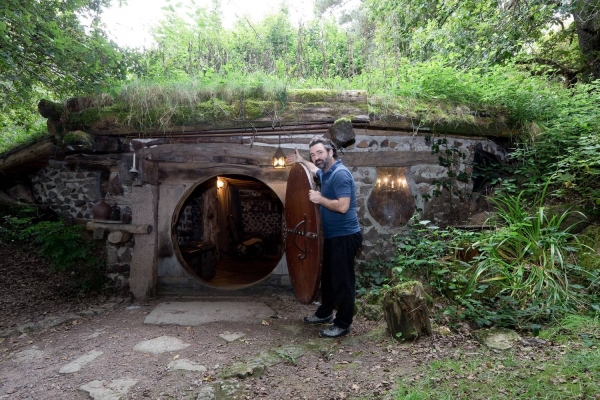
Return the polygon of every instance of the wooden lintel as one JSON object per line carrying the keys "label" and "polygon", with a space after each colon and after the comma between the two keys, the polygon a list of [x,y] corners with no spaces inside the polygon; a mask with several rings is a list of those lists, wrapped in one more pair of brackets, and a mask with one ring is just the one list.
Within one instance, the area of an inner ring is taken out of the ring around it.
{"label": "wooden lintel", "polygon": [[289,174],[289,168],[283,169],[278,169],[268,166],[261,166],[207,163],[172,163],[162,162],[157,164],[158,168],[158,182],[201,182],[209,178],[220,175],[227,175],[231,174],[238,175],[244,175],[253,177],[264,182],[273,182],[277,181],[286,182]]}
{"label": "wooden lintel", "polygon": [[344,164],[348,167],[408,167],[419,164],[433,164],[437,165],[439,161],[439,155],[431,154],[431,151],[405,151],[401,152],[391,151],[380,151],[376,152],[346,152],[342,157]]}
{"label": "wooden lintel", "polygon": [[148,234],[152,232],[152,225],[145,225],[147,224],[139,225],[133,224],[109,223],[105,223],[97,221],[89,221],[86,225],[86,230],[93,231],[99,228],[108,231],[121,231],[128,232],[134,234]]}

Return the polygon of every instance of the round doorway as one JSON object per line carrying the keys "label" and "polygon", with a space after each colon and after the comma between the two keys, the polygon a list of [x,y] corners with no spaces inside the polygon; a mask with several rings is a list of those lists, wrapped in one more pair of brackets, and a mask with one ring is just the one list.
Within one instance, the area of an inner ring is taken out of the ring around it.
{"label": "round doorway", "polygon": [[172,227],[173,244],[177,257],[187,272],[201,283],[212,287],[224,289],[236,289],[246,287],[263,280],[275,269],[282,256],[282,223],[283,205],[281,200],[269,186],[260,180],[244,175],[218,175],[196,185],[179,203],[173,216]]}

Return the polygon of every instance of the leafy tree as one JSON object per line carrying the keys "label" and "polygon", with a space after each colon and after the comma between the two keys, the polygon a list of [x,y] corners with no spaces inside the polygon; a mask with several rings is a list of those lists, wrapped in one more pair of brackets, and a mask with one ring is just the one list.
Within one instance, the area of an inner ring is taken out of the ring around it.
{"label": "leafy tree", "polygon": [[[375,61],[381,65],[380,57],[391,56],[396,60],[406,58],[415,61],[425,61],[435,58],[440,58],[454,66],[463,67],[487,67],[520,56],[522,63],[530,65],[532,70],[536,70],[535,64],[543,66],[542,72],[557,73],[573,84],[579,75],[591,79],[600,78],[600,5],[597,0],[564,0],[560,1],[532,0],[365,0],[362,4],[362,13],[368,16],[368,20],[355,18],[355,28],[375,34],[363,36],[373,38]],[[322,14],[331,9],[344,7],[347,2],[343,0],[317,0],[316,5],[316,14]],[[345,11],[345,17],[362,14],[354,11]]]}
{"label": "leafy tree", "polygon": [[[0,82],[3,108],[26,104],[38,98],[40,92],[50,93],[63,98],[78,92],[89,92],[102,86],[112,79],[124,79],[127,68],[125,54],[117,48],[115,44],[108,41],[100,27],[99,15],[103,6],[108,6],[111,0],[6,0],[0,3]],[[79,16],[88,17],[92,22],[87,32],[80,22]]]}

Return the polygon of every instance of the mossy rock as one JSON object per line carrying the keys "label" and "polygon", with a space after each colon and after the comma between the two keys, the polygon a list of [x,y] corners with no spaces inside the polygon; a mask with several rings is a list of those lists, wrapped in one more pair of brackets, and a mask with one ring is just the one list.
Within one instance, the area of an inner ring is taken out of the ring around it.
{"label": "mossy rock", "polygon": [[296,102],[309,103],[313,103],[324,102],[331,99],[340,94],[339,91],[324,89],[299,89],[295,90],[290,90],[288,96],[289,100]]}
{"label": "mossy rock", "polygon": [[93,136],[81,130],[67,132],[63,137],[63,142],[68,148],[82,150],[89,150],[93,149],[94,144],[94,140]]}
{"label": "mossy rock", "polygon": [[596,270],[600,269],[600,226],[589,226],[579,235],[578,235],[580,242],[587,247],[581,253],[579,259],[579,264],[588,271]]}
{"label": "mossy rock", "polygon": [[266,369],[283,361],[289,361],[293,362],[304,355],[307,349],[313,348],[310,343],[305,346],[297,346],[289,345],[280,347],[262,352],[253,358],[243,362],[239,362],[224,368],[218,376],[223,379],[234,378],[244,379],[250,376],[257,377],[262,375]]}
{"label": "mossy rock", "polygon": [[506,350],[512,348],[516,342],[518,342],[521,338],[517,333],[511,330],[503,328],[493,328],[489,329],[483,329],[475,332],[474,335],[477,340],[482,344],[491,349],[502,350]]}
{"label": "mossy rock", "polygon": [[333,126],[336,127],[342,125],[342,126],[352,122],[351,118],[347,117],[342,117],[340,118],[339,118],[335,121],[334,122]]}

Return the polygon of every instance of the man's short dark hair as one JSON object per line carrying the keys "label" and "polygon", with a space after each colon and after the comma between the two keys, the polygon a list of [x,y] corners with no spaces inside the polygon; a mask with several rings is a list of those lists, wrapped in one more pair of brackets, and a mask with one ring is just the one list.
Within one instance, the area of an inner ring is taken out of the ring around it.
{"label": "man's short dark hair", "polygon": [[336,160],[338,158],[337,151],[337,149],[331,140],[325,138],[319,137],[321,138],[316,138],[311,140],[309,144],[309,148],[313,146],[318,144],[322,144],[327,151],[332,150],[333,152],[333,156]]}

